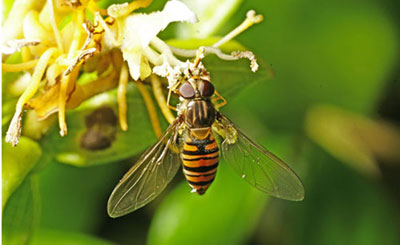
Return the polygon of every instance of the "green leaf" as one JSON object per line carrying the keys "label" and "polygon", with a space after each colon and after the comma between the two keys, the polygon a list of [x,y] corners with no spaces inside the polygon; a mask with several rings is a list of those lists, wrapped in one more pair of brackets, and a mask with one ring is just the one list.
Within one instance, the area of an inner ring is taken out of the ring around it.
{"label": "green leaf", "polygon": [[263,14],[266,20],[260,24],[253,27],[236,39],[245,44],[257,55],[273,64],[276,75],[276,79],[271,83],[259,84],[243,95],[242,99],[246,98],[246,105],[254,105],[254,109],[248,106],[244,108],[262,116],[261,120],[275,129],[302,131],[301,121],[308,107],[315,103],[327,103],[337,105],[350,110],[362,113],[373,113],[385,86],[398,67],[399,40],[398,29],[398,23],[392,19],[381,2],[377,1],[364,1],[350,0],[346,6],[339,1],[327,1],[322,4],[318,0],[298,1],[268,1],[257,0],[245,2],[234,18],[242,16],[249,9],[256,6],[256,11]]}
{"label": "green leaf", "polygon": [[252,72],[249,66],[250,62],[247,60],[243,59],[235,61],[228,61],[222,60],[215,56],[208,56],[204,61],[204,63],[210,73],[212,83],[213,83],[216,89],[222,96],[231,101],[234,97],[242,92],[246,88],[256,84],[257,82],[261,82],[272,78],[273,72],[270,67],[260,60],[258,62],[260,66],[258,72]]}
{"label": "green leaf", "polygon": [[205,38],[210,36],[220,29],[221,26],[224,25],[235,12],[243,0],[182,0],[191,10],[195,12],[200,22],[194,24],[182,23],[178,23],[177,36],[180,38],[196,37],[197,38]]}
{"label": "green leaf", "polygon": [[87,244],[94,245],[111,245],[116,243],[114,243],[92,236],[86,234],[67,231],[52,230],[46,229],[41,229],[34,233],[34,235],[31,244],[34,245],[52,244],[63,245],[89,245]]}
{"label": "green leaf", "polygon": [[364,245],[383,244],[400,244],[398,209],[398,203],[394,195],[389,190],[352,170],[334,159],[329,155],[316,147],[308,145],[309,153],[306,157],[307,162],[313,164],[309,171],[305,183],[308,193],[301,205],[292,206],[281,219],[286,220],[284,224],[284,234],[291,234],[281,236],[279,244],[307,244],[311,245],[324,244],[360,244]]}
{"label": "green leaf", "polygon": [[41,155],[42,151],[37,143],[25,137],[21,137],[19,143],[17,147],[13,147],[7,143],[3,143],[2,148],[2,207],[4,207],[8,199],[11,195],[22,182],[35,165]]}
{"label": "green leaf", "polygon": [[58,163],[54,161],[38,173],[39,177],[39,188],[41,196],[41,208],[42,210],[40,218],[41,228],[61,230],[66,230],[75,232],[94,233],[99,230],[99,224],[102,224],[108,218],[106,210],[107,198],[118,181],[130,164],[118,164],[120,163],[99,165],[84,168],[80,168],[65,164]]}
{"label": "green leaf", "polygon": [[4,210],[2,220],[2,240],[3,244],[9,244],[14,245],[27,244],[30,240],[38,221],[38,202],[37,183],[35,177],[30,177],[24,181],[10,198]]}
{"label": "green leaf", "polygon": [[[129,129],[125,132],[121,130],[118,121],[117,97],[116,90],[101,94],[92,98],[84,103],[76,109],[67,113],[68,134],[64,137],[60,137],[58,125],[54,126],[42,141],[43,148],[47,153],[52,155],[60,162],[77,166],[87,166],[112,162],[128,158],[145,150],[148,146],[156,141],[146,108],[141,95],[134,84],[130,83],[127,90],[127,100],[128,108],[127,115],[128,125]],[[161,115],[158,117],[163,120]]]}
{"label": "green leaf", "polygon": [[8,128],[8,124],[11,120],[15,112],[16,100],[7,100],[9,101],[4,101],[2,104],[2,126],[5,130],[6,129]]}
{"label": "green leaf", "polygon": [[209,189],[204,195],[200,196],[194,193],[190,193],[190,188],[186,182],[182,183],[170,193],[157,210],[151,224],[148,240],[148,244],[243,244],[250,235],[258,222],[258,219],[267,201],[267,196],[246,183],[222,161],[218,169],[216,179]]}
{"label": "green leaf", "polygon": [[393,163],[400,161],[400,130],[387,122],[368,119],[360,115],[343,110],[338,107],[327,105],[318,105],[313,107],[308,111],[305,127],[310,138],[320,145],[327,151],[340,160],[359,171],[360,173],[365,174],[370,177],[379,177],[380,173],[378,161],[383,159]]}

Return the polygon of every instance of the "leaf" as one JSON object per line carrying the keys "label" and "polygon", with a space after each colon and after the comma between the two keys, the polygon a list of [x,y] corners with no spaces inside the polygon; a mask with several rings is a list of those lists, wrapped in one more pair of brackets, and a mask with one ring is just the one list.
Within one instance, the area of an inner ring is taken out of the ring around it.
{"label": "leaf", "polygon": [[10,122],[15,111],[16,100],[9,100],[7,101],[3,101],[2,106],[2,127],[7,128],[4,126],[8,126],[7,124]]}
{"label": "leaf", "polygon": [[235,61],[227,61],[221,60],[215,56],[208,56],[204,61],[204,63],[210,73],[212,83],[215,85],[216,90],[220,92],[221,95],[230,100],[232,100],[236,95],[240,93],[246,88],[258,82],[264,81],[272,78],[273,73],[269,66],[262,61],[258,60],[259,66],[260,64],[259,70],[255,73],[251,71],[249,66],[250,62],[243,59]]}
{"label": "leaf", "polygon": [[216,179],[205,194],[201,196],[194,193],[190,193],[190,188],[186,182],[182,183],[169,194],[158,209],[152,221],[148,238],[148,243],[150,244],[244,244],[252,232],[256,225],[259,217],[267,200],[267,196],[253,188],[242,180],[222,161],[218,169]]}
{"label": "leaf", "polygon": [[305,183],[308,194],[302,205],[291,205],[290,209],[287,209],[286,216],[277,219],[282,221],[282,232],[279,244],[306,244],[310,245],[325,244],[364,244],[368,245],[379,244],[399,244],[400,240],[398,212],[398,203],[396,199],[397,189],[392,194],[383,186],[355,172],[343,165],[326,153],[311,145],[307,145],[309,150],[305,160],[311,165]]}
{"label": "leaf", "polygon": [[122,131],[118,123],[117,106],[116,100],[117,96],[115,90],[98,95],[83,103],[81,106],[67,114],[68,135],[61,137],[58,132],[58,125],[55,125],[46,136],[42,140],[43,149],[54,157],[60,162],[77,166],[87,166],[112,162],[128,158],[145,150],[148,146],[156,141],[149,119],[148,113],[146,109],[142,98],[135,85],[130,83],[127,90],[127,99],[128,109],[127,113],[128,121],[128,131]]}
{"label": "leaf", "polygon": [[129,165],[117,163],[113,164],[107,164],[83,168],[80,168],[55,162],[54,160],[39,172],[39,189],[41,196],[41,205],[40,224],[42,228],[49,228],[57,230],[65,230],[74,232],[93,233],[98,232],[99,226],[108,218],[106,210],[107,199],[113,188]]}
{"label": "leaf", "polygon": [[4,207],[8,199],[11,195],[22,182],[35,165],[40,157],[42,153],[40,146],[35,142],[25,137],[21,137],[19,145],[17,147],[13,147],[9,144],[3,143],[2,148],[2,207]]}
{"label": "leaf", "polygon": [[10,198],[4,210],[2,220],[2,240],[3,244],[9,244],[13,245],[28,244],[34,231],[34,229],[37,225],[38,211],[37,186],[36,179],[31,177],[26,179],[24,181]]}
{"label": "leaf", "polygon": [[380,177],[380,172],[377,161],[380,159],[389,161],[393,163],[400,160],[400,130],[387,122],[374,120],[366,118],[360,115],[343,110],[338,107],[327,105],[319,105],[311,108],[308,113],[305,126],[308,134],[312,139],[335,157],[354,168],[360,172],[371,177]]}
{"label": "leaf", "polygon": [[303,124],[298,122],[303,120],[307,107],[315,103],[334,104],[353,111],[368,114],[373,114],[381,97],[386,83],[393,80],[393,72],[397,71],[398,63],[399,44],[398,25],[385,10],[384,6],[378,1],[349,1],[349,5],[345,5],[337,1],[328,1],[323,4],[315,0],[300,2],[270,1],[255,0],[245,1],[233,18],[240,19],[248,10],[256,6],[256,11],[263,14],[266,20],[250,29],[236,39],[248,46],[258,56],[272,64],[276,74],[274,81],[258,84],[242,94],[240,102],[254,107],[246,106],[245,110],[250,110],[254,113],[260,115],[261,120],[272,128],[280,130],[301,132]]}
{"label": "leaf", "polygon": [[182,0],[189,8],[195,12],[200,22],[194,24],[180,23],[177,30],[177,37],[182,38],[194,37],[199,38],[205,38],[210,36],[214,34],[222,27],[236,11],[243,0]]}
{"label": "leaf", "polygon": [[95,245],[109,245],[116,244],[109,241],[104,240],[96,237],[81,233],[67,231],[55,230],[43,229],[39,229],[34,235],[31,244],[34,245],[52,244],[63,245],[88,245],[86,244]]}

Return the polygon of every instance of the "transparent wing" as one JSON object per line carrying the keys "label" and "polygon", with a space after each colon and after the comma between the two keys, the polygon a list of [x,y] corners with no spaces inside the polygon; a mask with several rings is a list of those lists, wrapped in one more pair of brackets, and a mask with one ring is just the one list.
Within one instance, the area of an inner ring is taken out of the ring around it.
{"label": "transparent wing", "polygon": [[266,193],[279,198],[296,201],[304,200],[304,188],[302,182],[292,169],[276,156],[272,153],[261,146],[251,141],[248,137],[235,127],[231,121],[220,113],[218,121],[220,128],[225,130],[226,135],[221,147],[222,154],[225,161],[246,181],[258,189]]}
{"label": "transparent wing", "polygon": [[181,124],[176,119],[169,127],[159,141],[144,153],[133,167],[127,172],[114,189],[108,201],[107,210],[109,215],[115,218],[131,212],[145,205],[157,197],[165,188],[175,175],[181,163],[178,140],[179,140],[179,134],[177,128]]}

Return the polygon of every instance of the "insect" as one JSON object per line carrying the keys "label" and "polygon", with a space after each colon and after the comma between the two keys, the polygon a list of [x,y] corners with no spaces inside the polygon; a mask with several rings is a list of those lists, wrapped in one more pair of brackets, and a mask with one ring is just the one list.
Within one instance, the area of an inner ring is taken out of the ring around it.
{"label": "insect", "polygon": [[[183,172],[190,187],[200,195],[204,194],[215,178],[221,152],[224,159],[243,179],[258,189],[273,196],[283,199],[301,201],[304,197],[304,189],[301,180],[285,163],[269,151],[253,142],[244,134],[225,116],[216,110],[218,106],[213,103],[212,96],[217,93],[212,83],[206,78],[189,70],[191,78],[181,83],[177,91],[181,102],[178,106],[178,116],[170,125],[160,139],[142,155],[135,165],[125,174],[113,191],[108,201],[108,212],[111,217],[118,217],[131,212],[147,204],[160,194],[175,175],[182,163]],[[216,138],[221,136],[222,140],[221,146],[219,149]]]}

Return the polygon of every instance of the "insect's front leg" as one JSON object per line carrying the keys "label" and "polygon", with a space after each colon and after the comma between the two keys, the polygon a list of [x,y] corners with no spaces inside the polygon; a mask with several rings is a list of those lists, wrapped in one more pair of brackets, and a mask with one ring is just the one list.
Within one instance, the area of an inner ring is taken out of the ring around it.
{"label": "insect's front leg", "polygon": [[218,109],[227,104],[227,100],[218,93],[216,89],[214,92],[216,96],[212,99],[212,103],[213,103],[216,109]]}

